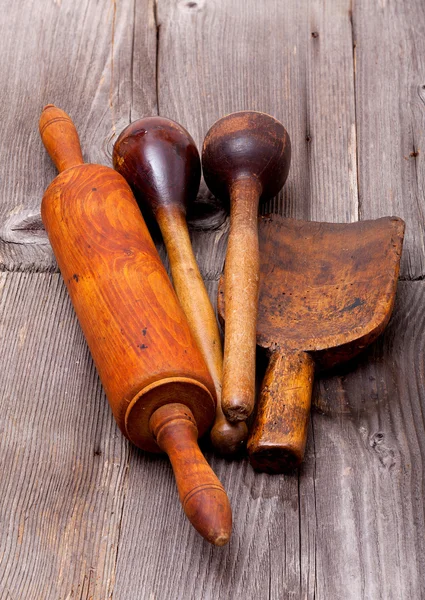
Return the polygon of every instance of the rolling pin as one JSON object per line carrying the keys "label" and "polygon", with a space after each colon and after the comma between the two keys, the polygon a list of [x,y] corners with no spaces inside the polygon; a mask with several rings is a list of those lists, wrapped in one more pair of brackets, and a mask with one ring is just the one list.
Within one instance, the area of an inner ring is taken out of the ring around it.
{"label": "rolling pin", "polygon": [[53,105],[47,105],[43,111],[40,120],[40,135],[47,150],[60,173],[47,189],[42,201],[41,214],[48,236],[115,418],[123,434],[138,447],[146,451],[167,453],[172,465],[182,506],[191,523],[204,538],[216,545],[225,545],[231,534],[231,510],[226,493],[200,451],[196,440],[212,425],[215,414],[215,396],[214,385],[132,193],[124,178],[112,169],[101,165],[84,164],[77,132],[69,116]]}
{"label": "rolling pin", "polygon": [[195,201],[199,187],[201,171],[199,153],[191,136],[182,126],[169,119],[157,116],[136,120],[123,130],[114,145],[113,158],[114,167],[129,183],[139,204],[153,214],[159,225],[167,249],[174,286],[181,305],[213,380],[217,398],[216,419],[210,435],[215,450],[224,455],[232,455],[238,453],[247,437],[247,427],[245,422],[230,423],[224,416],[221,406],[222,362],[222,346],[216,316],[209,298],[192,249],[186,219],[186,206]]}

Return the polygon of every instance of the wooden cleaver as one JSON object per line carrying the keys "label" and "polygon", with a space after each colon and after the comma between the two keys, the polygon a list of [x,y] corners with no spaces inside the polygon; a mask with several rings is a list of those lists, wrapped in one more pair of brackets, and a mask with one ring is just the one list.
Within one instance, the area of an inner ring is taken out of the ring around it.
{"label": "wooden cleaver", "polygon": [[[248,451],[253,468],[270,473],[279,473],[300,465],[305,449],[315,367],[326,369],[353,357],[377,338],[388,323],[394,303],[404,232],[404,221],[395,217],[345,224],[310,222],[284,218],[275,214],[259,218],[260,284],[257,327],[257,344],[267,352],[270,360],[261,388],[256,416],[248,443]],[[223,321],[225,313],[224,285],[221,279],[218,297],[218,310]]]}

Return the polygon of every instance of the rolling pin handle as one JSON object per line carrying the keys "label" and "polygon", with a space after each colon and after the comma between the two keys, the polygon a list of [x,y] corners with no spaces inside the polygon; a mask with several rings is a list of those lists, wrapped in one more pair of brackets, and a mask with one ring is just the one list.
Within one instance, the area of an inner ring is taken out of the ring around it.
{"label": "rolling pin handle", "polygon": [[199,449],[197,441],[198,431],[194,417],[189,408],[182,404],[174,403],[164,405],[156,410],[150,418],[150,427],[158,445],[169,456],[176,480],[179,495],[185,514],[197,531],[207,540],[214,545],[221,546],[227,543],[230,537],[232,525],[231,509],[226,492]]}
{"label": "rolling pin handle", "polygon": [[47,151],[53,161],[59,172],[84,163],[78,134],[74,125],[68,114],[63,111],[52,104],[48,104],[44,108],[40,118],[39,125],[40,136]]}

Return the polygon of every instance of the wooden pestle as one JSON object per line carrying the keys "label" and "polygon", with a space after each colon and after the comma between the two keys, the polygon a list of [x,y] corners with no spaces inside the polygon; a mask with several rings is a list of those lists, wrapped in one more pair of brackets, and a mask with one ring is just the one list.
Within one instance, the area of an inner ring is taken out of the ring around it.
{"label": "wooden pestle", "polygon": [[203,147],[202,165],[205,181],[214,195],[230,202],[230,228],[225,270],[226,322],[225,332],[222,406],[225,414],[230,421],[246,420],[254,409],[255,395],[255,374],[256,328],[259,283],[258,214],[259,201],[273,197],[280,191],[286,180],[290,166],[291,148],[289,136],[282,124],[271,116],[259,112],[245,111],[231,114],[217,121],[207,133]]}
{"label": "wooden pestle", "polygon": [[199,348],[205,360],[214,383],[217,398],[216,417],[211,433],[211,440],[216,450],[225,455],[235,454],[241,447],[247,436],[246,423],[229,423],[223,413],[221,406],[222,364],[222,348],[217,321],[193,252],[186,222],[186,206],[196,199],[200,181],[201,169],[199,154],[193,139],[185,129],[170,119],[159,117],[149,117],[132,122],[120,135],[114,145],[113,160],[115,169],[128,181],[141,207],[152,212],[158,223],[167,249],[175,289]]}
{"label": "wooden pestle", "polygon": [[136,445],[146,451],[167,453],[171,461],[182,505],[188,518],[201,535],[213,544],[222,545],[228,541],[231,531],[231,510],[226,493],[200,451],[197,442],[198,434],[203,435],[212,423],[215,412],[214,386],[186,319],[130,189],[124,178],[111,168],[83,163],[78,135],[68,114],[49,104],[40,117],[40,133],[44,144],[60,173],[45,192],[41,208],[42,218],[63,277],[90,349],[114,415],[123,434]]}

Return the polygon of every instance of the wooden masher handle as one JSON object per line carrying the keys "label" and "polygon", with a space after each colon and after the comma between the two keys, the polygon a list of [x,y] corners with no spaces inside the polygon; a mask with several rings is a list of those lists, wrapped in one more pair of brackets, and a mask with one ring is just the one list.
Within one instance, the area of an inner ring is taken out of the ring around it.
{"label": "wooden masher handle", "polygon": [[271,473],[281,473],[299,466],[303,459],[305,450],[310,412],[312,390],[314,374],[314,362],[310,355],[304,352],[294,353],[281,353],[277,351],[272,355],[263,381],[258,404],[256,417],[247,446],[251,464],[255,469]]}
{"label": "wooden masher handle", "polygon": [[222,406],[225,414],[230,421],[246,420],[253,411],[255,399],[256,324],[257,320],[259,284],[258,206],[261,187],[255,179],[248,177],[234,182],[231,193],[230,231],[225,266],[225,282],[226,316],[224,352]]}

